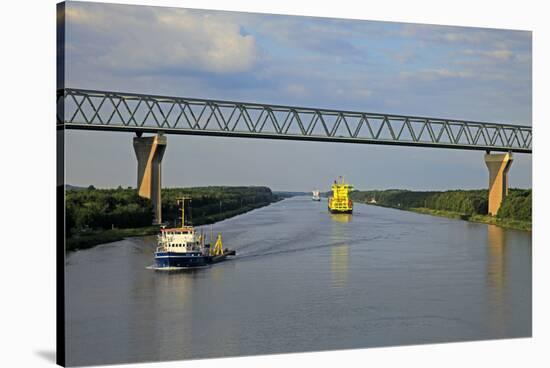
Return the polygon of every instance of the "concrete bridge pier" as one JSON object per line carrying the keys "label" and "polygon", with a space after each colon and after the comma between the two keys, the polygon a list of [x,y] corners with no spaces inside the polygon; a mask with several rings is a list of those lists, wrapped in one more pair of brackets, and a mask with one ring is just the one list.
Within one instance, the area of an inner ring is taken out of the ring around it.
{"label": "concrete bridge pier", "polygon": [[485,162],[489,170],[488,204],[488,211],[489,215],[495,216],[497,213],[504,199],[508,193],[508,172],[513,160],[512,153],[496,154],[487,153],[485,156]]}
{"label": "concrete bridge pier", "polygon": [[162,220],[161,191],[161,164],[164,153],[166,149],[167,141],[166,137],[160,133],[155,136],[147,137],[134,137],[133,142],[134,149],[138,163],[137,183],[138,193],[140,197],[146,198],[152,201],[154,217],[153,218],[153,224],[160,224]]}

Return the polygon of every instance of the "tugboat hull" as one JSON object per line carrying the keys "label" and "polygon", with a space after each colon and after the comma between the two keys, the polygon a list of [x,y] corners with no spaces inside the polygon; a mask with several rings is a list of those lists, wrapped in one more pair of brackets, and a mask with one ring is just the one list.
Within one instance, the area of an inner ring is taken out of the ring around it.
{"label": "tugboat hull", "polygon": [[222,262],[231,256],[235,256],[236,252],[233,250],[224,250],[223,254],[215,256],[205,255],[182,255],[181,253],[169,252],[155,252],[155,269],[160,270],[173,270],[205,267],[206,265]]}
{"label": "tugboat hull", "polygon": [[223,254],[212,256],[207,257],[207,262],[210,263],[216,263],[221,262],[227,259],[228,256],[234,256],[236,255],[236,251],[234,250],[226,250],[228,249],[224,250]]}
{"label": "tugboat hull", "polygon": [[339,210],[331,209],[329,206],[329,212],[333,214],[351,214],[353,213],[353,209],[343,210]]}
{"label": "tugboat hull", "polygon": [[155,258],[156,266],[160,268],[184,268],[201,267],[207,265],[209,257],[201,255],[187,255],[179,253],[173,252],[155,252]]}

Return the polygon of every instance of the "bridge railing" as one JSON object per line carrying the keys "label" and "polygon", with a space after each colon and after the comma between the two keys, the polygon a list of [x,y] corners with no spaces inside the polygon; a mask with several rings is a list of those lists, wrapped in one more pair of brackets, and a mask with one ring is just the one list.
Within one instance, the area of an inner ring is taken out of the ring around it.
{"label": "bridge railing", "polygon": [[66,89],[58,93],[58,125],[70,129],[110,130],[175,134],[185,134],[321,141],[413,146],[532,153],[532,128],[528,126],[386,114],[252,103],[149,95],[76,89]]}

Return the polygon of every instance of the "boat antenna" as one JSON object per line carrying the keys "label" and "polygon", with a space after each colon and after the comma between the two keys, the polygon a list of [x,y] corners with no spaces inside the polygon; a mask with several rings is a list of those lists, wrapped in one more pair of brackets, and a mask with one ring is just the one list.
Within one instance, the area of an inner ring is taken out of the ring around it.
{"label": "boat antenna", "polygon": [[192,200],[193,199],[189,198],[188,197],[190,205],[189,208],[188,213],[189,211],[188,215],[189,221],[188,221],[191,227],[193,225],[192,210],[192,205],[191,207]]}
{"label": "boat antenna", "polygon": [[185,196],[183,196],[179,198],[178,197],[177,202],[180,206],[181,204],[181,226],[182,228],[185,227],[185,200],[189,199],[190,200],[192,198]]}

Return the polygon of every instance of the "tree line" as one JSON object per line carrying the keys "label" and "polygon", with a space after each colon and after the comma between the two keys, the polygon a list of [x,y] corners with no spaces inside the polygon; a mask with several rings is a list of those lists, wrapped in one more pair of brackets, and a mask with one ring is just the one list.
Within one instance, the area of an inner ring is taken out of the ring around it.
{"label": "tree line", "polygon": [[[74,190],[66,190],[66,227],[68,236],[83,232],[97,230],[106,230],[114,228],[137,228],[151,225],[153,218],[151,201],[139,197],[135,188],[97,189],[91,186],[86,189]],[[188,224],[199,225],[216,221],[234,214],[239,213],[271,203],[278,198],[266,187],[228,187],[219,186],[215,187],[177,188],[168,188],[162,189],[162,210],[163,220],[174,225],[181,216],[178,210],[176,199],[183,196],[191,197],[191,202],[186,203],[188,210],[186,216]]]}
{"label": "tree line", "polygon": [[[406,209],[417,208],[426,208],[436,210],[451,211],[469,216],[474,215],[486,215],[488,211],[488,190],[467,190],[437,191],[415,191],[392,189],[390,190],[352,191],[351,198],[356,201],[366,203],[376,201],[376,204],[390,207]],[[532,202],[532,189],[510,189],[508,195],[504,200],[497,214],[497,218],[525,221],[531,222]]]}

